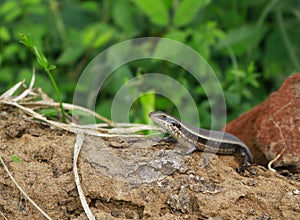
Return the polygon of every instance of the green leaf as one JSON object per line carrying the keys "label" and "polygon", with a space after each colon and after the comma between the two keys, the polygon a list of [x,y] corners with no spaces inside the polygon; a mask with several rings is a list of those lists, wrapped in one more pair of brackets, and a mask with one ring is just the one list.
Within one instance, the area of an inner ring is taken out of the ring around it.
{"label": "green leaf", "polygon": [[56,66],[52,64],[48,66],[47,69],[47,70],[51,71],[49,70],[52,70],[56,69]]}
{"label": "green leaf", "polygon": [[210,0],[183,0],[185,1],[181,1],[181,2],[175,13],[174,20],[174,24],[177,28],[178,27],[186,25],[192,21],[196,16],[198,11],[203,8],[210,3]]}
{"label": "green leaf", "polygon": [[187,39],[188,33],[185,31],[174,30],[169,32],[163,37],[174,40],[181,42],[183,42],[183,44],[186,40],[185,41],[186,37]]}
{"label": "green leaf", "polygon": [[153,23],[160,26],[167,26],[169,22],[169,16],[168,11],[165,4],[164,5],[163,1],[157,0],[156,1],[150,0],[134,0],[135,4],[148,16],[152,23]]}
{"label": "green leaf", "polygon": [[112,18],[115,23],[129,36],[127,37],[132,37],[138,34],[139,30],[138,29],[135,25],[136,21],[136,17],[134,15],[134,11],[132,5],[130,1],[118,0],[113,1],[115,2],[112,6]]}
{"label": "green leaf", "polygon": [[16,155],[11,155],[11,160],[18,163],[22,163],[22,160]]}
{"label": "green leaf", "polygon": [[113,35],[113,31],[111,30],[109,30],[105,32],[100,35],[98,35],[96,39],[94,41],[92,45],[95,49],[99,48],[105,44],[110,40],[111,40]]}
{"label": "green leaf", "polygon": [[248,74],[245,80],[246,82],[247,83],[251,85],[256,88],[257,88],[259,87],[259,83],[257,79],[259,76],[259,74],[252,73],[248,73]]}
{"label": "green leaf", "polygon": [[10,38],[10,34],[8,28],[7,28],[3,26],[1,27],[0,28],[0,39],[4,42],[5,42],[9,41],[11,37]]}
{"label": "green leaf", "polygon": [[89,25],[90,26],[86,27],[83,33],[83,44],[87,47],[91,47],[95,49],[99,48],[113,39],[115,30],[110,26],[104,23],[100,22]]}
{"label": "green leaf", "polygon": [[3,50],[2,54],[5,59],[8,59],[12,57],[17,57],[17,56],[19,53],[20,49],[19,45],[14,43],[9,43],[11,44],[5,45],[7,46],[3,48]]}
{"label": "green leaf", "polygon": [[149,123],[149,120],[148,113],[154,111],[155,109],[155,91],[153,90],[149,90],[146,94],[142,95],[139,99],[143,110],[143,116],[146,123]]}
{"label": "green leaf", "polygon": [[52,109],[48,108],[50,109],[43,109],[39,111],[39,113],[47,117],[56,117],[59,113],[57,109]]}
{"label": "green leaf", "polygon": [[3,1],[2,0],[0,10],[1,18],[1,22],[3,21],[8,22],[12,22],[16,20],[19,16],[21,16],[23,10],[22,7],[18,7],[20,6],[18,1],[7,1],[3,3]]}
{"label": "green leaf", "polygon": [[243,70],[237,69],[232,69],[231,72],[234,76],[238,78],[242,78],[246,76],[246,74]]}
{"label": "green leaf", "polygon": [[60,64],[69,65],[76,61],[79,57],[83,55],[85,50],[86,50],[86,46],[85,48],[84,46],[80,44],[76,46],[73,46],[71,45],[65,49],[60,56],[57,61]]}
{"label": "green leaf", "polygon": [[45,69],[47,69],[48,65],[48,61],[42,52],[43,51],[40,51],[35,45],[33,48],[34,53],[36,56],[37,60],[41,66]]}

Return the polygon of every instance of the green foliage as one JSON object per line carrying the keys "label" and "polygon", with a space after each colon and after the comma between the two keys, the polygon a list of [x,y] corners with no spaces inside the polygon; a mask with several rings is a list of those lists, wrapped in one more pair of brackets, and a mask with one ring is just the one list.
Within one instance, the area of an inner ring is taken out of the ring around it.
{"label": "green foliage", "polygon": [[186,1],[181,1],[175,12],[174,20],[174,24],[176,27],[180,27],[186,25],[187,25],[194,20],[199,10],[203,8],[207,5],[209,4],[210,0],[184,0]]}
{"label": "green foliage", "polygon": [[[300,2],[292,0],[259,0],[255,1],[247,0],[243,1],[235,0],[221,1],[199,0],[163,0],[159,1],[147,0],[84,1],[76,0],[72,1],[42,0],[2,0],[0,10],[0,92],[5,91],[18,80],[23,77],[30,79],[32,65],[35,61],[31,51],[27,50],[18,43],[20,33],[24,33],[23,37],[30,34],[34,40],[34,48],[29,38],[27,42],[41,67],[37,67],[37,86],[42,87],[50,96],[54,97],[56,91],[41,73],[41,69],[51,72],[56,81],[63,100],[67,102],[72,102],[73,94],[76,83],[81,73],[86,66],[94,57],[107,48],[122,41],[134,38],[151,36],[167,38],[179,41],[192,48],[203,56],[216,72],[224,91],[230,120],[264,100],[270,93],[278,88],[286,77],[300,69],[300,40],[299,36],[300,10]],[[109,78],[101,90],[101,97],[96,107],[97,111],[109,117],[111,103],[116,92],[128,80],[140,74],[139,69],[144,73],[158,72],[168,75],[183,84],[197,102],[202,126],[209,127],[210,119],[210,106],[202,86],[195,83],[195,79],[183,69],[171,63],[160,61],[139,60],[122,67]],[[172,113],[176,112],[174,105],[164,97],[148,95],[133,105],[132,110],[135,121],[141,121],[145,116],[145,112],[156,108]],[[185,104],[184,95],[177,92],[176,101]],[[191,112],[190,106],[185,106],[185,112]],[[56,63],[56,70],[48,63]],[[171,48],[166,48],[166,53],[173,52]],[[138,113],[141,106],[143,113]],[[83,92],[89,88],[81,88]]]}

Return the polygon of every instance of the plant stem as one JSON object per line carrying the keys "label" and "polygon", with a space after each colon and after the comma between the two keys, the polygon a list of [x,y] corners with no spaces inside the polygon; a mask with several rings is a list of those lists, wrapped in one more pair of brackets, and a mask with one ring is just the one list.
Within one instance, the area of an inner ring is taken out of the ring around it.
{"label": "plant stem", "polygon": [[57,95],[60,105],[60,107],[62,115],[63,122],[66,122],[66,118],[64,109],[62,103],[62,99],[60,93],[60,92],[54,79],[52,75],[49,70],[45,70],[52,83]]}

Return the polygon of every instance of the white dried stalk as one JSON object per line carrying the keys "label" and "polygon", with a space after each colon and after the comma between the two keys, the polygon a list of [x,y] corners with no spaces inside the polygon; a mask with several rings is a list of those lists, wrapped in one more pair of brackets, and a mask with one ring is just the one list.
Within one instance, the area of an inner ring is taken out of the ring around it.
{"label": "white dried stalk", "polygon": [[24,81],[25,80],[21,81],[16,84],[11,88],[4,93],[0,96],[1,99],[7,99],[11,97],[15,92],[24,82]]}
{"label": "white dried stalk", "polygon": [[73,169],[75,181],[80,199],[82,205],[87,216],[89,220],[95,220],[95,217],[90,209],[88,205],[83,191],[81,187],[80,180],[78,173],[77,164],[78,156],[80,152],[84,140],[84,136],[82,133],[78,132],[76,136],[76,142],[74,146],[73,165]]}
{"label": "white dried stalk", "polygon": [[280,134],[281,137],[284,142],[284,147],[281,151],[273,160],[269,161],[268,166],[268,168],[270,171],[277,172],[273,167],[272,169],[272,164],[280,158],[286,149],[287,147],[285,139],[283,136],[282,131],[278,123],[276,122],[272,119],[271,119],[272,121],[279,130]]}
{"label": "white dried stalk", "polygon": [[5,219],[3,220],[8,220],[4,214],[0,211],[1,216]]}
{"label": "white dried stalk", "polygon": [[27,194],[16,181],[10,172],[2,159],[1,155],[0,157],[0,161],[2,164],[5,170],[13,182],[22,194],[28,199],[30,203],[42,213],[45,217],[46,218],[50,220],[52,219],[36,204]]}
{"label": "white dried stalk", "polygon": [[21,100],[27,96],[31,91],[33,87],[35,80],[35,69],[33,69],[33,71],[32,78],[30,83],[29,88],[24,91],[18,96],[12,99],[12,101],[16,102]]}

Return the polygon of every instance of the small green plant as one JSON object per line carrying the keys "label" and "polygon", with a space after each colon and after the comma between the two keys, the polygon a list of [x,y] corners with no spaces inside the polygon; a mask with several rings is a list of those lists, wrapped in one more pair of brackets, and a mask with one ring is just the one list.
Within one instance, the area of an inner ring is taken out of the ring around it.
{"label": "small green plant", "polygon": [[16,155],[11,155],[11,160],[18,163],[22,163],[22,160]]}
{"label": "small green plant", "polygon": [[42,51],[35,45],[33,43],[30,35],[26,35],[21,33],[20,36],[20,42],[31,49],[31,50],[34,54],[38,62],[43,68],[47,74],[50,79],[55,90],[59,101],[61,110],[62,116],[63,121],[66,122],[66,118],[64,108],[63,108],[61,95],[53,76],[51,73],[51,70],[55,69],[57,67],[55,65],[49,64],[49,63]]}

